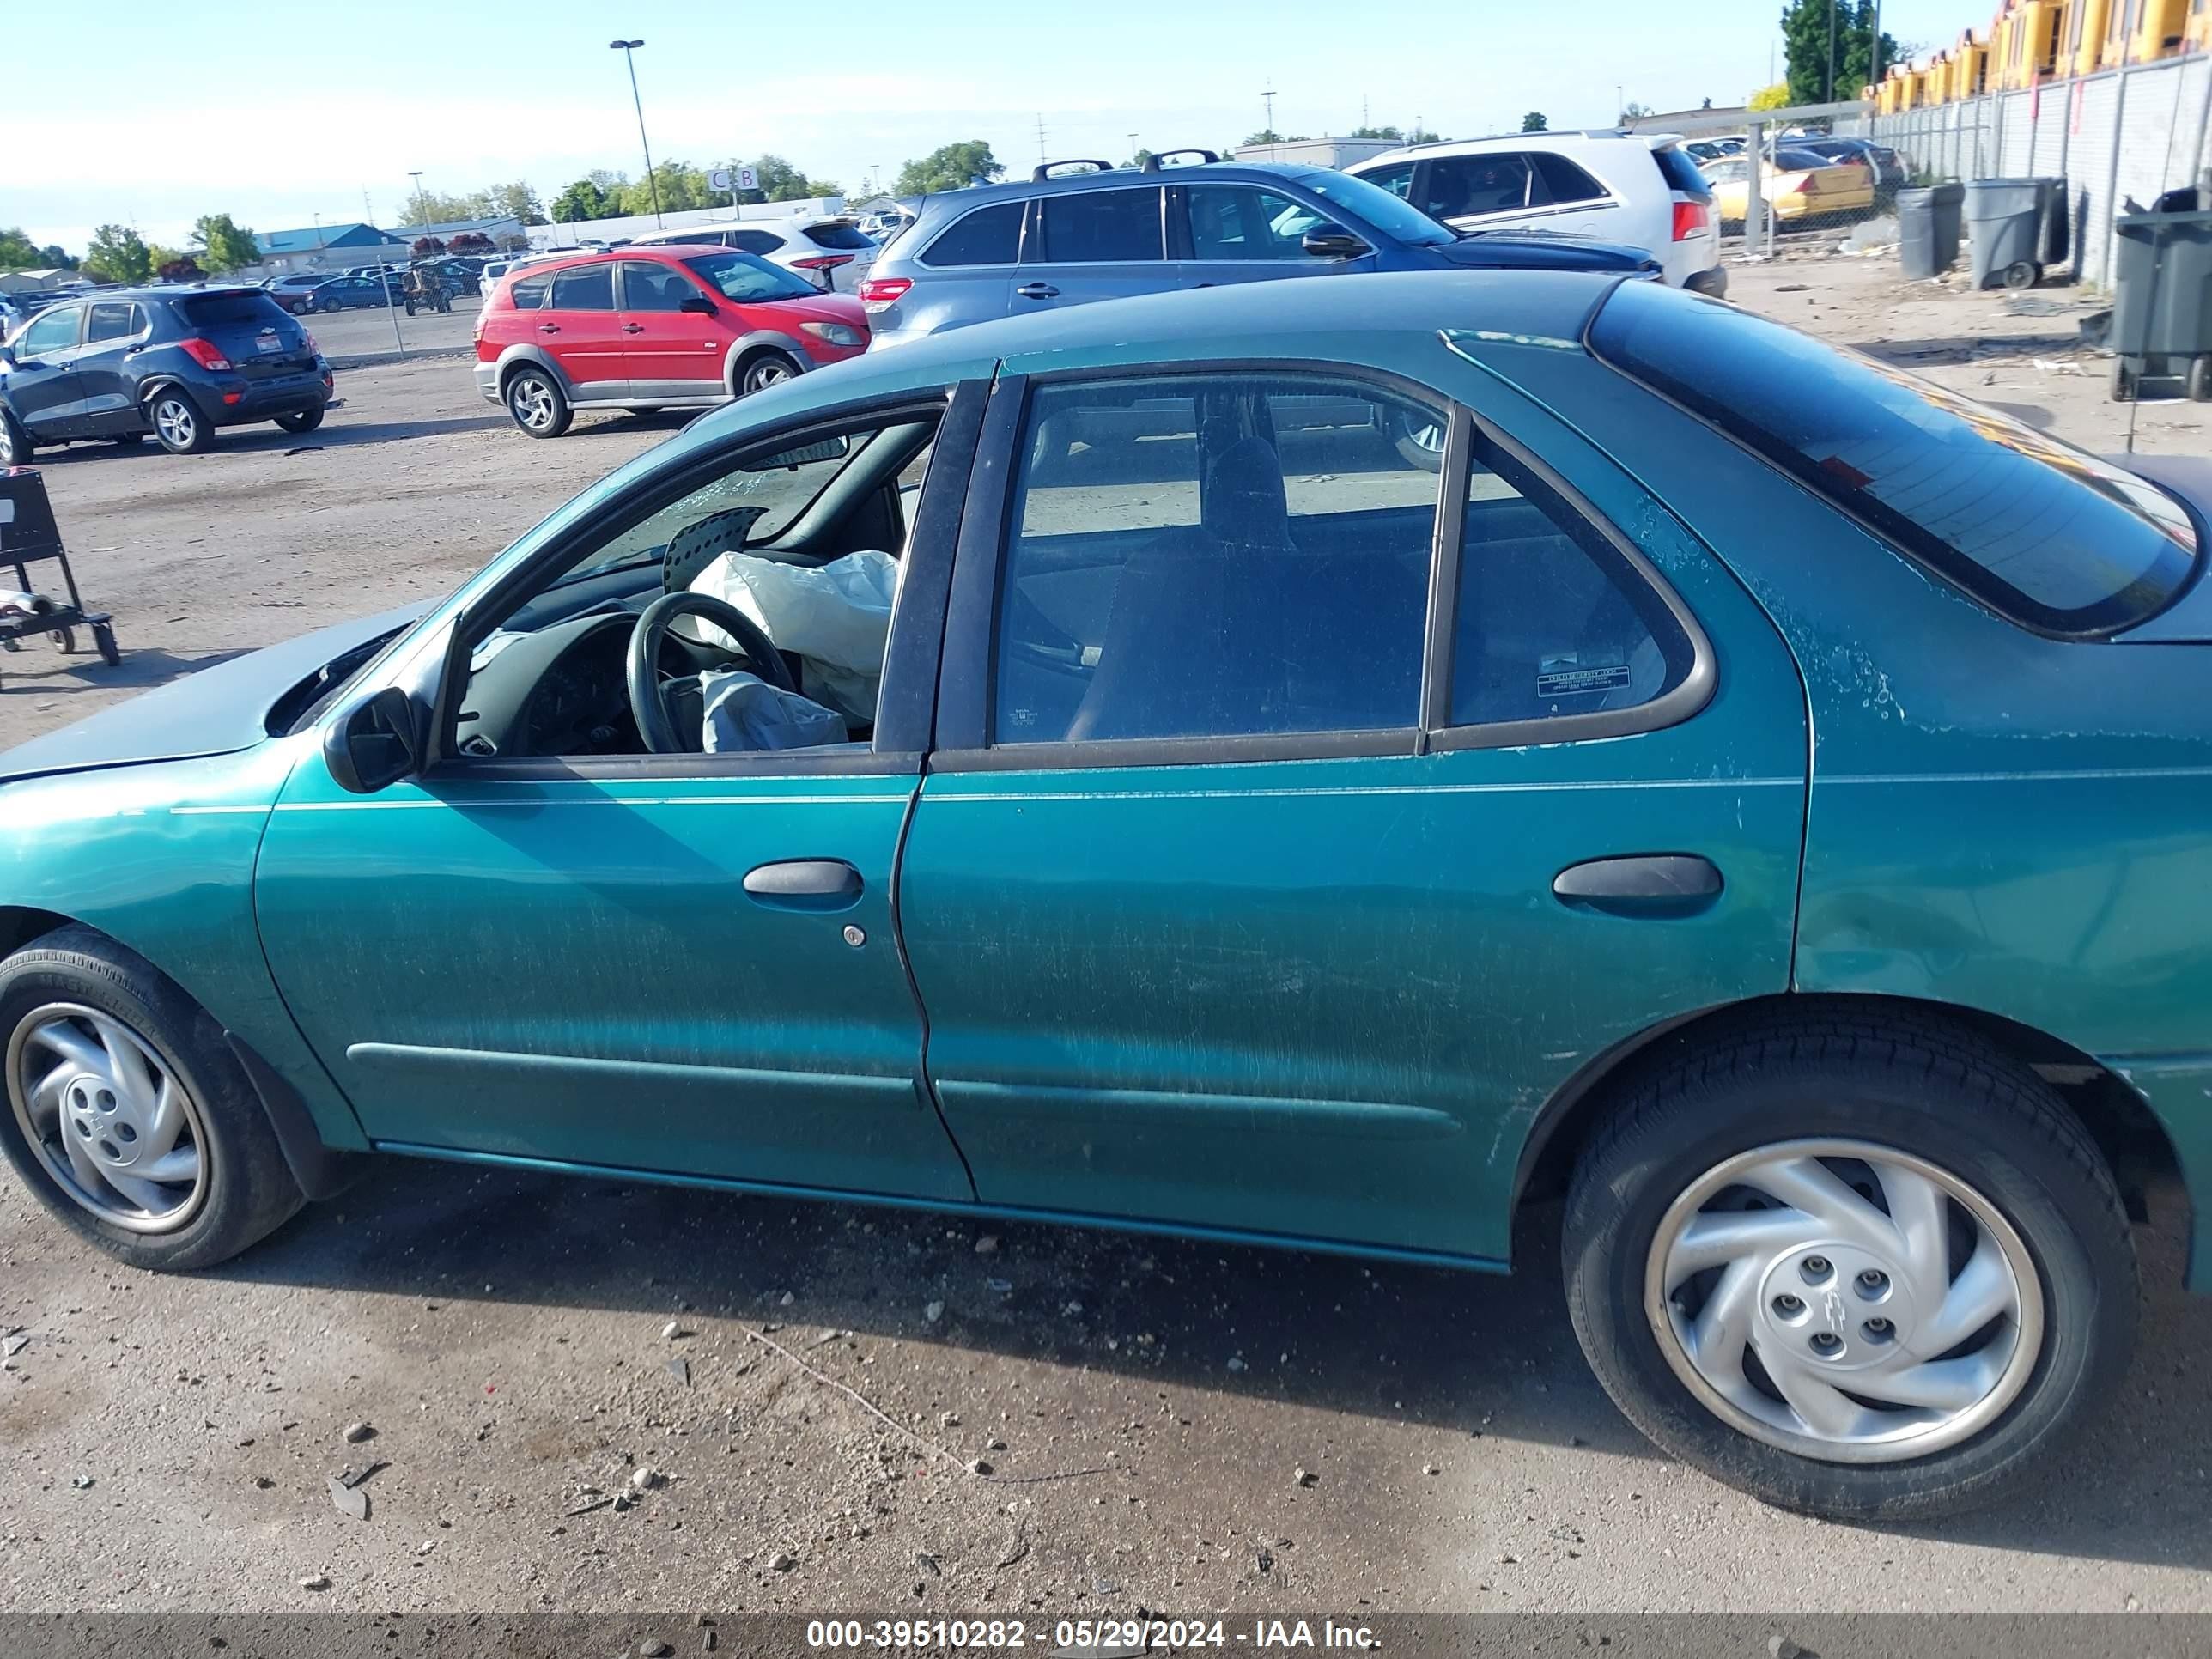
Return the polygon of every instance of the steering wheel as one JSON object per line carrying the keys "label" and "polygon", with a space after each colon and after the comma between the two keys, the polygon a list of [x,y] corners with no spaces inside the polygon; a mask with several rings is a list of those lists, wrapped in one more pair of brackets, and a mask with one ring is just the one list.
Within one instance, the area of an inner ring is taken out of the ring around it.
{"label": "steering wheel", "polygon": [[625,682],[633,715],[648,751],[660,754],[688,752],[671,719],[662,692],[659,667],[660,651],[671,625],[680,616],[695,616],[718,627],[737,640],[750,667],[762,679],[786,691],[797,691],[789,670],[770,638],[757,624],[731,604],[714,596],[686,590],[667,593],[649,605],[638,617],[628,647]]}

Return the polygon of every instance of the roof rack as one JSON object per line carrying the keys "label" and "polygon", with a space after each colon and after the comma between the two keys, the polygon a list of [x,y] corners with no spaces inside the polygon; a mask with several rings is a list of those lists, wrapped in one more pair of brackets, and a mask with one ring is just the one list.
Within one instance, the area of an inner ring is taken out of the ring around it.
{"label": "roof rack", "polygon": [[1217,163],[1220,159],[1217,152],[1194,146],[1147,153],[1142,166],[1142,172],[1155,173],[1162,170],[1163,157],[1185,155],[1199,156],[1205,164]]}
{"label": "roof rack", "polygon": [[1079,167],[1099,172],[1115,170],[1114,164],[1107,161],[1095,158],[1068,158],[1040,163],[1031,173],[1032,182],[1042,182],[1051,177],[1054,169]]}

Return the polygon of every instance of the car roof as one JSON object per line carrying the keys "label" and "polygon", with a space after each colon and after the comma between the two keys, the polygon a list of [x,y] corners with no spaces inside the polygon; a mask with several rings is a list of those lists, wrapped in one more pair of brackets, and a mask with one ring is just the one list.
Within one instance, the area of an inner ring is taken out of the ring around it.
{"label": "car roof", "polygon": [[939,216],[989,202],[1080,193],[1095,191],[1165,184],[1197,177],[1216,181],[1261,183],[1284,179],[1300,180],[1336,170],[1296,164],[1222,161],[1146,169],[1122,167],[1001,182],[928,195],[921,204],[921,216]]}
{"label": "car roof", "polygon": [[1652,152],[1684,143],[1682,134],[1620,129],[1587,129],[1501,134],[1468,139],[1440,140],[1395,149],[1352,164],[1346,170],[1359,173],[1380,165],[1404,160],[1530,149],[1568,153],[1632,145]]}
{"label": "car roof", "polygon": [[137,286],[100,289],[88,292],[58,296],[41,309],[50,309],[61,305],[89,301],[165,301],[190,296],[258,295],[266,298],[265,291],[257,284],[212,283]]}

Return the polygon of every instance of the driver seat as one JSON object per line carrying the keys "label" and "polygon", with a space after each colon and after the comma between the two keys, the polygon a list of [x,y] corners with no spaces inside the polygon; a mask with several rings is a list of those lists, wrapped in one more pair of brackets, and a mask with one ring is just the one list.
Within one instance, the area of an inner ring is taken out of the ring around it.
{"label": "driver seat", "polygon": [[668,541],[663,554],[663,592],[684,592],[713,560],[725,553],[741,550],[752,524],[768,510],[764,506],[750,505],[714,512],[683,527]]}

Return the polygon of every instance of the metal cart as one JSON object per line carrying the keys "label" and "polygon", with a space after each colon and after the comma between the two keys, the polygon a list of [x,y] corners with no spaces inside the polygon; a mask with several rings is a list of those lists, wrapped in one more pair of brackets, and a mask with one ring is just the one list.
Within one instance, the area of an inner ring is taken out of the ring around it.
{"label": "metal cart", "polygon": [[[120,663],[109,614],[86,611],[55,522],[40,472],[20,468],[0,471],[0,571],[12,570],[16,587],[27,598],[21,603],[0,608],[0,650],[19,652],[22,639],[43,635],[64,653],[76,650],[76,628],[87,627],[101,660],[112,667]],[[40,593],[30,577],[30,566],[48,562],[58,564],[66,603]]]}

